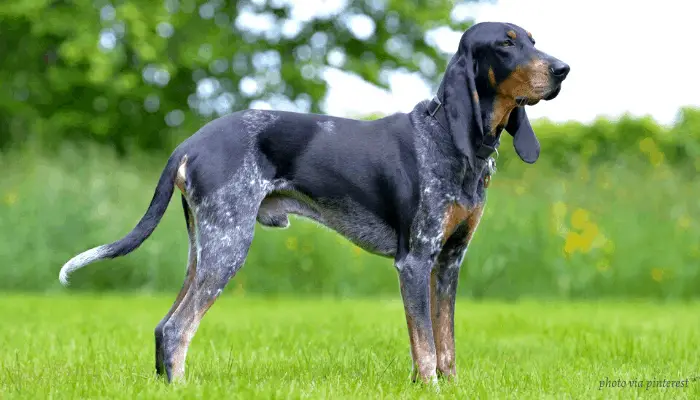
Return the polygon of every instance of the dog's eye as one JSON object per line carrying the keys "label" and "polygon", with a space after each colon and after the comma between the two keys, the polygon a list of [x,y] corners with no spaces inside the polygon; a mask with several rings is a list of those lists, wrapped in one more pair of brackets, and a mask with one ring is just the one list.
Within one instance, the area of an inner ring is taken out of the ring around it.
{"label": "dog's eye", "polygon": [[498,44],[502,47],[509,47],[514,46],[514,42],[512,40],[508,39]]}

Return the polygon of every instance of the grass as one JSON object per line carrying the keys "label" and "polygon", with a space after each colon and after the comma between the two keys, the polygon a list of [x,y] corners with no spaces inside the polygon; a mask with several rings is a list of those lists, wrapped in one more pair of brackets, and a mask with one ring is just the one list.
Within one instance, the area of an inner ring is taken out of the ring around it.
{"label": "grass", "polygon": [[[175,296],[60,295],[48,296],[12,294],[0,298],[0,398],[437,398],[697,398],[700,392],[697,345],[700,341],[700,303],[596,302],[576,303],[523,301],[510,303],[495,302],[477,303],[459,300],[456,318],[459,381],[441,384],[439,395],[426,387],[409,383],[410,359],[402,307],[399,300],[264,299],[224,295],[206,316],[189,351],[186,382],[171,387],[153,377],[153,328]],[[687,388],[647,388],[648,382],[662,380],[688,380]],[[601,388],[601,381],[642,380],[643,387]]]}

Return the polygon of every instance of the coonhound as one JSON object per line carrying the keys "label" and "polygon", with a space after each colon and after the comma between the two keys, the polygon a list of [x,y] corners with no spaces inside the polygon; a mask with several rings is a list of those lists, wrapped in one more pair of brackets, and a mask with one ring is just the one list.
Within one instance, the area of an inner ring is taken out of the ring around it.
{"label": "coonhound", "polygon": [[477,23],[464,32],[435,97],[417,104],[412,111],[370,121],[354,120],[321,115],[275,111],[251,110],[236,112],[211,121],[175,149],[164,168],[147,211],[132,231],[120,240],[85,251],[67,262],[60,271],[60,280],[65,284],[69,273],[97,260],[126,255],[142,244],[156,228],[169,203],[176,185],[180,189],[189,238],[189,259],[184,284],[170,310],[155,329],[156,370],[170,381],[184,377],[186,352],[202,318],[245,261],[257,222],[264,226],[283,228],[289,226],[289,213],[309,218],[329,227],[368,252],[393,258],[406,315],[413,366],[412,379],[433,382],[440,376],[455,376],[454,309],[459,270],[466,250],[483,213],[489,179],[493,171],[493,157],[504,129],[512,135],[515,151],[524,162],[533,163],[539,158],[540,146],[523,107],[556,97],[569,70],[569,65],[536,49],[532,34],[512,23]]}

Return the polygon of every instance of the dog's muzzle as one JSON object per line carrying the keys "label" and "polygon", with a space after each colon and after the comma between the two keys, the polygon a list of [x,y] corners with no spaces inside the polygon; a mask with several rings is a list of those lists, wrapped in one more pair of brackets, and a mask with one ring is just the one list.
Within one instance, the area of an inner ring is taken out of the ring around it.
{"label": "dog's muzzle", "polygon": [[554,99],[559,93],[561,89],[561,85],[557,85],[557,86],[551,93],[544,97],[544,100],[548,101]]}

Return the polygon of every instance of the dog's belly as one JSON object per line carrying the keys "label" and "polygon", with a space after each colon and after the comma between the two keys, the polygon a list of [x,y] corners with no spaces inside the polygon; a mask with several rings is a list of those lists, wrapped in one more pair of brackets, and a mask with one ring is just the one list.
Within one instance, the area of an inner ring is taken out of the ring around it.
{"label": "dog's belly", "polygon": [[359,247],[373,254],[389,257],[396,255],[397,237],[395,230],[379,218],[351,200],[328,200],[314,201],[296,192],[274,192],[266,197],[261,204],[257,217],[258,222],[264,226],[284,228],[289,225],[288,214],[298,215],[315,221],[335,231]]}

